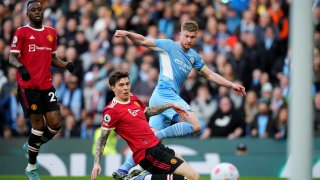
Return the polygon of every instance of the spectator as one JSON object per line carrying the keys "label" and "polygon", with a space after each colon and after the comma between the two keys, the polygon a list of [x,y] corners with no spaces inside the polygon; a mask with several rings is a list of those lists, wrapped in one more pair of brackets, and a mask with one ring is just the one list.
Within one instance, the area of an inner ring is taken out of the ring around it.
{"label": "spectator", "polygon": [[53,86],[55,87],[56,91],[56,95],[58,99],[61,103],[62,100],[62,97],[65,92],[67,87],[66,88],[66,83],[64,82],[63,75],[59,72],[57,72],[53,74]]}
{"label": "spectator", "polygon": [[63,126],[61,132],[61,137],[65,138],[80,137],[80,131],[79,124],[78,126],[75,118],[74,115],[70,114],[66,116],[64,120]]}
{"label": "spectator", "polygon": [[82,139],[93,139],[95,130],[93,118],[89,115],[85,116],[80,126],[81,129],[80,136]]}
{"label": "spectator", "polygon": [[158,25],[159,33],[161,33],[165,34],[166,37],[171,39],[172,37],[173,39],[174,29],[173,11],[173,9],[169,6],[167,6],[164,11],[163,18],[160,19]]}
{"label": "spectator", "polygon": [[200,137],[202,139],[206,139],[210,137],[225,137],[229,139],[233,139],[237,138],[241,136],[243,132],[242,125],[243,127],[243,121],[241,115],[235,110],[234,109],[230,98],[226,96],[220,99],[218,111],[210,118],[210,121],[205,129],[203,133]]}
{"label": "spectator", "polygon": [[[83,97],[82,90],[78,85],[78,78],[75,76],[71,76],[69,80],[67,82],[67,88],[65,92],[62,97],[62,111],[67,111],[70,112],[75,115],[76,120],[78,123],[81,119],[81,113],[83,106]],[[67,114],[64,112],[63,112],[63,114]]]}
{"label": "spectator", "polygon": [[275,119],[273,127],[273,137],[276,139],[286,139],[288,134],[288,110],[286,105],[285,104],[280,107],[280,108],[276,118]]}
{"label": "spectator", "polygon": [[239,143],[236,148],[236,155],[240,156],[245,155],[248,153],[247,145],[244,143]]}
{"label": "spectator", "polygon": [[196,98],[191,101],[190,104],[191,108],[192,108],[199,119],[202,131],[199,133],[202,134],[203,130],[207,125],[211,116],[216,112],[217,108],[217,103],[214,98],[210,94],[208,86],[204,85],[200,85],[199,89],[198,87]]}
{"label": "spectator", "polygon": [[254,119],[255,118],[258,111],[258,105],[257,96],[255,92],[256,91],[248,91],[244,104],[244,114],[245,120],[244,127],[244,131],[243,135],[247,138],[250,138],[251,136],[251,131],[253,127],[253,123]]}
{"label": "spectator", "polygon": [[133,87],[132,91],[143,103],[147,105],[149,104],[149,100],[152,94],[152,93],[156,86],[159,74],[158,69],[154,68],[150,68],[147,73],[147,80],[145,81],[139,79]]}
{"label": "spectator", "polygon": [[260,99],[259,102],[258,108],[258,112],[254,119],[252,131],[251,129],[251,135],[254,137],[264,138],[268,138],[272,136],[272,119],[269,107],[269,103],[267,99]]}
{"label": "spectator", "polygon": [[275,87],[273,90],[272,97],[270,103],[270,109],[272,113],[273,118],[277,118],[276,117],[281,106],[282,106],[286,103],[283,97],[282,98],[281,89],[279,87]]}

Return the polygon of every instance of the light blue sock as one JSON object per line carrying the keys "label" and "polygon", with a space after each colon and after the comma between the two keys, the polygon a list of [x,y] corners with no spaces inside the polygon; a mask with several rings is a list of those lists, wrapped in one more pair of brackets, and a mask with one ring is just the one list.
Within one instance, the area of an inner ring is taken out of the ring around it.
{"label": "light blue sock", "polygon": [[126,171],[128,173],[131,168],[135,166],[135,165],[132,155],[130,155],[127,160],[123,163],[119,169]]}
{"label": "light blue sock", "polygon": [[177,123],[164,129],[157,132],[155,134],[160,140],[164,138],[175,137],[190,135],[194,132],[194,130],[191,124],[186,122],[180,122],[178,123]]}

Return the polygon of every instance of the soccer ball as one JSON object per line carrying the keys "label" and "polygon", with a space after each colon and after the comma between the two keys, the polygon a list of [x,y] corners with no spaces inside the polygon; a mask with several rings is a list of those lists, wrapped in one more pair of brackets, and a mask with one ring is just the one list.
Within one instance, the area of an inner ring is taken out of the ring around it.
{"label": "soccer ball", "polygon": [[240,180],[239,172],[236,167],[232,164],[230,163],[225,162],[218,164],[211,172],[211,180]]}

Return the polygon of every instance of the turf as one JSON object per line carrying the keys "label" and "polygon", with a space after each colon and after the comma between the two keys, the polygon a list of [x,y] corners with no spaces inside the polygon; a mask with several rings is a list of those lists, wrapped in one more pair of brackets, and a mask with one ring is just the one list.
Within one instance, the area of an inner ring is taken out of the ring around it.
{"label": "turf", "polygon": [[[45,176],[41,176],[41,180],[90,180],[90,178],[89,176],[75,177],[59,177]],[[285,178],[281,178],[263,177],[241,177],[241,180],[285,180]],[[24,176],[0,176],[0,180],[24,180],[27,178]],[[113,180],[113,178],[109,177],[103,177],[101,176],[96,179],[98,180]],[[208,176],[203,176],[202,175],[201,180],[210,180],[210,177]],[[320,179],[313,179],[316,180],[320,180]]]}

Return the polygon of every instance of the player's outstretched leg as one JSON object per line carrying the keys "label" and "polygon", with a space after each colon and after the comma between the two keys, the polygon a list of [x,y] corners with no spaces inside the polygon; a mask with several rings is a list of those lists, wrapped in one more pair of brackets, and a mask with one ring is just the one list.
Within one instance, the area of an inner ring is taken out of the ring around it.
{"label": "player's outstretched leg", "polygon": [[120,169],[117,170],[112,173],[112,177],[116,180],[124,180],[125,178],[128,174],[128,172],[126,171],[124,171]]}
{"label": "player's outstretched leg", "polygon": [[[118,170],[117,170],[113,173],[115,176],[121,178],[119,177],[123,177],[127,175],[128,175],[129,170],[133,167],[135,166],[135,164],[133,160],[132,155],[130,155],[126,161],[120,166]],[[113,177],[116,179],[114,176]]]}
{"label": "player's outstretched leg", "polygon": [[160,140],[165,138],[174,137],[178,137],[190,135],[194,133],[194,129],[192,125],[192,124],[185,122],[180,122],[178,123],[177,123],[168,127],[157,132],[155,134]]}
{"label": "player's outstretched leg", "polygon": [[140,168],[137,168],[133,170],[130,172],[129,173],[127,177],[124,179],[129,180],[130,180],[139,175],[149,173],[148,171],[141,169],[143,168],[138,165]]}

